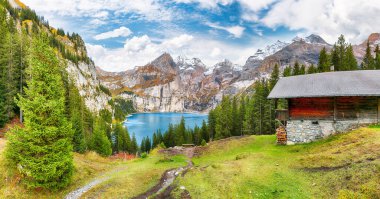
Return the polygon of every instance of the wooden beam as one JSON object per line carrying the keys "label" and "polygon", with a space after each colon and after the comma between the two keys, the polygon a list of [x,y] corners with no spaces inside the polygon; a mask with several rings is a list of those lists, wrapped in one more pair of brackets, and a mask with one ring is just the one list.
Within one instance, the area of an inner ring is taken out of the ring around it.
{"label": "wooden beam", "polygon": [[380,123],[380,96],[378,99],[378,108],[377,115],[378,119],[377,117],[377,123]]}
{"label": "wooden beam", "polygon": [[337,99],[338,98],[334,97],[334,120],[335,122],[337,118],[337,114],[336,116],[337,112]]}

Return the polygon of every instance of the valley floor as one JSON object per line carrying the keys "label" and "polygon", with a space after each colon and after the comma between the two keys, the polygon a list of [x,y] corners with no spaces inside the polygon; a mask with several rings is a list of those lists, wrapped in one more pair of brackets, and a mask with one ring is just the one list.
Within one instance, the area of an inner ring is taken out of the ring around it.
{"label": "valley floor", "polygon": [[[214,142],[205,147],[195,149],[196,153],[192,160],[194,164],[192,168],[177,177],[173,184],[169,193],[173,198],[380,198],[380,128],[363,128],[348,133],[339,135],[314,143],[291,146],[279,146],[275,144],[275,136],[252,136],[222,140]],[[158,153],[155,149],[148,158],[129,161],[111,160],[99,157],[92,153],[84,155],[75,155],[75,161],[76,169],[73,184],[65,190],[59,192],[27,191],[18,185],[17,177],[5,172],[4,163],[0,161],[0,197],[9,198],[62,198],[71,191],[83,186],[94,180],[107,176],[107,180],[97,185],[81,197],[84,198],[130,198],[140,195],[156,185],[166,170],[185,166],[187,158],[183,155]],[[4,141],[0,139],[0,150]],[[159,198],[158,195],[151,198]]]}

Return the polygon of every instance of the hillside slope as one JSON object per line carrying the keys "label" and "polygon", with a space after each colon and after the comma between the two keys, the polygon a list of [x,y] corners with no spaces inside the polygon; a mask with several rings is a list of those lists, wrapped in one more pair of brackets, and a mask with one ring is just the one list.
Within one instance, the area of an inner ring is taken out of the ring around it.
{"label": "hillside slope", "polygon": [[57,52],[57,54],[66,67],[65,69],[68,75],[68,80],[72,82],[78,89],[80,94],[83,98],[88,109],[93,112],[98,112],[103,109],[109,109],[108,104],[109,96],[104,93],[100,87],[100,83],[96,73],[95,64],[88,56],[85,44],[81,36],[75,33],[70,34],[59,28],[58,29],[50,26],[48,22],[42,17],[37,15],[33,10],[19,0],[2,0],[1,3],[0,8],[5,8],[7,13],[13,18],[16,29],[20,32],[25,32],[29,40],[39,34],[46,34],[50,42],[50,46],[54,48]]}
{"label": "hillside slope", "polygon": [[[205,147],[198,147],[192,159],[194,167],[177,177],[169,192],[173,198],[328,198],[380,198],[380,128],[362,128],[351,132],[331,137],[314,143],[291,146],[280,146],[275,144],[275,136],[257,136],[237,137],[213,142]],[[17,184],[17,176],[12,178],[4,171],[6,164],[0,164],[0,177],[6,181],[0,181],[0,193],[6,198],[22,197],[26,198],[53,198],[52,194],[58,198],[94,180],[106,175],[110,178],[96,186],[84,195],[84,197],[95,198],[112,198],[119,196],[130,198],[138,195],[153,187],[160,181],[160,177],[165,170],[180,167],[186,164],[184,157],[176,154],[161,153],[155,149],[147,158],[124,162],[96,157],[90,154],[85,155],[75,155],[75,161],[76,169],[74,175],[75,182],[66,189],[56,193],[52,192],[27,191]],[[4,142],[0,138],[0,152]]]}
{"label": "hillside slope", "polygon": [[[216,142],[207,147],[200,157],[192,159],[197,167],[176,181],[177,187],[184,186],[191,196],[201,196],[198,198],[208,198],[212,197],[225,198],[344,198],[380,198],[380,129],[363,128],[349,133],[336,136],[310,144],[291,146],[275,146],[275,136],[254,136],[241,139]],[[184,191],[178,187],[174,195],[178,196]]]}

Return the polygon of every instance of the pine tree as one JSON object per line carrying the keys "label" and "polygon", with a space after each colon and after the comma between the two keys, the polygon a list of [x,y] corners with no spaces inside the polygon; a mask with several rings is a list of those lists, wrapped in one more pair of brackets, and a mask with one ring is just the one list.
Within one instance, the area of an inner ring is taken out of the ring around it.
{"label": "pine tree", "polygon": [[240,134],[239,124],[240,118],[239,120],[238,103],[237,98],[235,95],[232,100],[232,105],[231,112],[232,110],[231,116],[232,121],[231,134],[234,136],[239,136]]}
{"label": "pine tree", "polygon": [[375,49],[375,69],[379,70],[380,68],[380,52],[379,45],[377,45]]}
{"label": "pine tree", "polygon": [[244,129],[243,130],[244,126],[244,122],[246,111],[246,100],[245,96],[241,96],[239,108],[239,131],[240,129],[239,133],[241,133],[238,135],[243,135],[244,131],[243,133]]}
{"label": "pine tree", "polygon": [[200,132],[201,130],[201,135],[202,139],[206,141],[207,142],[209,142],[210,138],[207,125],[205,121],[204,122],[203,120],[201,129]]}
{"label": "pine tree", "polygon": [[132,143],[131,138],[127,129],[128,128],[126,128],[121,125],[122,129],[122,140],[123,142],[122,146],[122,150],[123,152],[127,152],[131,153],[131,147]]}
{"label": "pine tree", "polygon": [[151,149],[151,142],[149,137],[147,136],[145,140],[145,148],[146,152],[148,152],[149,153]]}
{"label": "pine tree", "polygon": [[[243,126],[243,134],[251,134],[254,132],[255,128],[255,124],[256,118],[254,113],[255,111],[255,105],[256,105],[253,99],[251,98],[252,99],[247,98],[246,105],[246,109]],[[257,82],[255,82],[255,87],[257,86]]]}
{"label": "pine tree", "polygon": [[143,138],[140,145],[140,149],[141,153],[147,152],[146,145],[146,140],[144,139],[146,139],[144,136]]}
{"label": "pine tree", "polygon": [[[358,69],[358,65],[356,59],[354,55],[352,46],[350,45],[348,45],[346,52],[345,58],[345,62],[346,70],[356,70]],[[371,62],[371,67],[373,67],[373,59]]]}
{"label": "pine tree", "polygon": [[288,66],[284,69],[283,73],[283,77],[288,77],[292,75],[292,68],[289,66]]}
{"label": "pine tree", "polygon": [[301,74],[301,70],[299,64],[299,63],[300,62],[296,61],[293,68],[292,73],[293,76],[300,75]]}
{"label": "pine tree", "polygon": [[208,122],[209,126],[208,124],[209,130],[210,140],[213,140],[215,135],[215,131],[216,119],[215,111],[214,110],[210,110],[208,116]]}
{"label": "pine tree", "polygon": [[90,149],[93,150],[99,154],[104,156],[108,156],[112,154],[112,148],[111,143],[107,136],[107,123],[100,118],[97,118],[94,125],[94,130],[92,139],[92,143]]}
{"label": "pine tree", "polygon": [[274,67],[273,72],[272,70],[271,76],[269,80],[270,90],[274,89],[273,88],[276,84],[279,79],[279,67],[277,63]]}
{"label": "pine tree", "polygon": [[307,72],[307,74],[313,74],[318,72],[318,69],[313,65],[315,64],[311,64],[308,69]]}
{"label": "pine tree", "polygon": [[131,142],[131,147],[129,151],[131,154],[136,154],[138,150],[138,146],[135,134],[133,133],[132,139]]}
{"label": "pine tree", "polygon": [[346,43],[343,35],[341,35],[338,39],[338,41],[333,47],[331,54],[331,61],[334,67],[335,72],[336,71],[357,70],[358,67],[356,59],[353,53],[353,49],[351,45]]}
{"label": "pine tree", "polygon": [[9,119],[7,114],[6,103],[6,86],[7,78],[6,80],[7,65],[7,61],[6,57],[7,53],[6,39],[8,34],[7,29],[6,18],[6,14],[5,9],[0,8],[0,128],[4,126],[8,121]]}
{"label": "pine tree", "polygon": [[202,136],[200,130],[198,126],[195,126],[192,132],[188,132],[193,135],[193,141],[194,145],[195,145],[199,146],[200,145],[202,140]]}
{"label": "pine tree", "polygon": [[186,133],[185,122],[183,115],[182,117],[179,125],[174,128],[175,144],[177,146],[179,146],[185,143],[187,139]]}
{"label": "pine tree", "polygon": [[366,52],[364,57],[363,60],[363,68],[361,69],[370,70],[375,69],[375,65],[373,56],[372,56],[370,44],[368,39],[367,41]]}
{"label": "pine tree", "polygon": [[302,75],[306,74],[306,67],[303,63],[300,69],[300,75]]}
{"label": "pine tree", "polygon": [[71,84],[69,87],[69,92],[68,90],[69,95],[68,99],[69,109],[69,119],[72,125],[72,128],[74,132],[73,139],[72,144],[73,142],[73,150],[76,152],[83,153],[85,152],[87,147],[86,144],[84,133],[84,122],[82,117],[84,109],[84,102],[83,102],[78,90],[75,86],[76,85]]}
{"label": "pine tree", "polygon": [[156,131],[153,135],[152,144],[152,148],[156,148],[158,146],[160,142],[159,143],[158,137],[156,133]]}
{"label": "pine tree", "polygon": [[215,109],[217,113],[215,131],[216,131],[215,138],[216,139],[220,139],[224,138],[229,137],[231,136],[232,124],[233,120],[232,119],[232,113],[231,102],[229,96],[223,96],[223,98],[220,106],[216,109]]}
{"label": "pine tree", "polygon": [[320,51],[318,65],[318,72],[329,72],[330,70],[330,59],[325,47],[322,47],[324,48]]}
{"label": "pine tree", "polygon": [[27,71],[28,75],[32,78],[26,82],[28,86],[25,90],[25,96],[19,96],[18,104],[24,112],[25,118],[24,124],[25,128],[21,129],[16,129],[9,134],[7,150],[7,157],[24,177],[24,181],[28,187],[32,188],[41,187],[49,189],[57,189],[67,186],[70,182],[73,170],[73,158],[71,153],[72,149],[72,129],[65,116],[65,93],[61,73],[62,68],[53,49],[48,46],[46,38],[37,38],[33,43],[33,47],[30,52],[28,59],[30,66]]}

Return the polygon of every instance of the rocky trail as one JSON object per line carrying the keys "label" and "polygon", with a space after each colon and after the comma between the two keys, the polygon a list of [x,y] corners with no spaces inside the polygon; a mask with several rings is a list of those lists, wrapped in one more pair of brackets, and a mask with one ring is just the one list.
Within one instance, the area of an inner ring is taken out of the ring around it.
{"label": "rocky trail", "polygon": [[[188,158],[187,162],[189,163],[184,167],[182,167],[165,171],[160,180],[159,183],[154,186],[146,192],[134,197],[134,199],[139,199],[154,198],[159,199],[170,198],[170,194],[174,189],[173,183],[176,178],[180,175],[184,176],[187,171],[193,167],[193,163],[191,160],[195,153],[196,147],[185,148],[183,147],[175,147],[160,151],[161,153],[169,155],[176,155],[183,154]],[[102,176],[95,179],[89,183],[73,191],[66,195],[65,199],[79,199],[84,194],[96,186],[110,179],[110,175],[121,170],[121,168],[117,168],[112,171],[102,175]],[[181,198],[191,198],[188,192],[185,189]]]}
{"label": "rocky trail", "polygon": [[[188,164],[184,167],[182,167],[165,171],[160,180],[158,184],[157,184],[146,192],[139,195],[133,198],[134,199],[148,199],[146,198],[162,199],[171,198],[171,192],[176,188],[173,184],[174,180],[180,175],[184,176],[187,171],[193,167],[193,163],[191,160],[195,153],[195,147],[186,148],[180,147],[173,147],[175,148],[171,148],[164,150],[160,152],[163,153],[173,155],[182,154],[184,155],[189,159],[187,160]],[[181,193],[181,198],[191,198],[188,192],[181,187],[184,190],[182,194]]]}
{"label": "rocky trail", "polygon": [[81,196],[96,186],[110,179],[111,178],[110,176],[122,170],[128,168],[124,166],[125,167],[118,167],[113,170],[110,172],[105,173],[101,176],[93,180],[89,183],[71,192],[65,196],[65,199],[77,199],[81,198]]}

